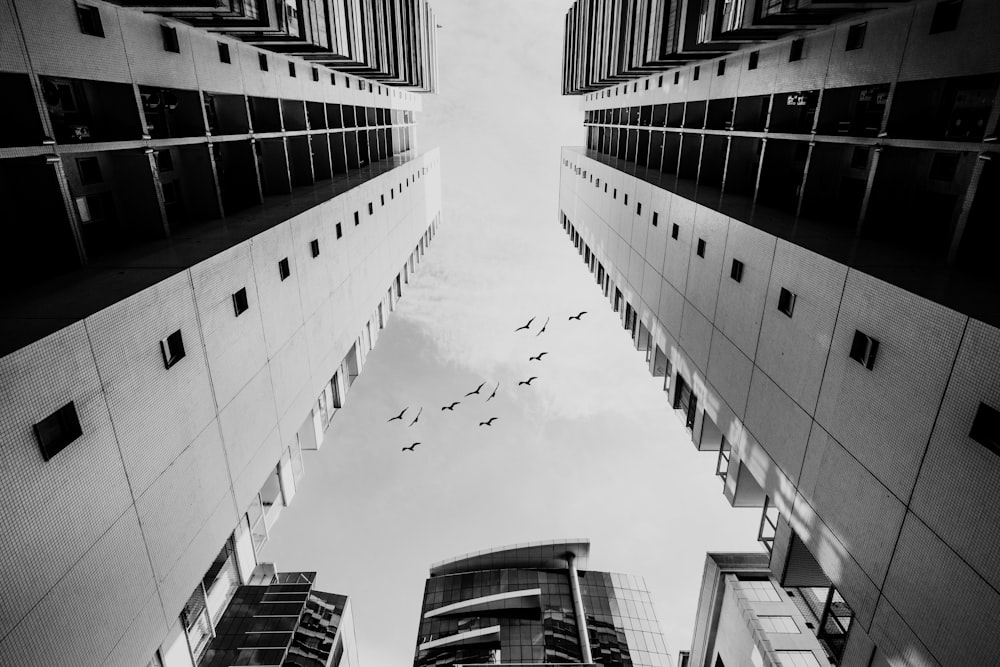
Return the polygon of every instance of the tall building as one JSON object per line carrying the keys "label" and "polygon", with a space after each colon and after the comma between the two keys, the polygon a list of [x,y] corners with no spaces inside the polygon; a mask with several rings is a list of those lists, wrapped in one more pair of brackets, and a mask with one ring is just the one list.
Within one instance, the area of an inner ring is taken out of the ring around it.
{"label": "tall building", "polygon": [[195,666],[237,590],[251,575],[274,522],[293,498],[305,468],[303,450],[319,448],[386,321],[395,308],[442,220],[438,151],[417,152],[415,116],[422,106],[416,94],[272,52],[160,16],[97,1],[0,0],[0,84],[4,89],[0,128],[0,187],[7,233],[0,311],[0,465],[8,513],[0,557],[8,566],[0,584],[0,665]]}
{"label": "tall building", "polygon": [[229,667],[233,665],[250,665],[290,667],[357,667],[358,661],[350,599],[346,596],[319,591],[314,588],[316,572],[277,573],[272,564],[262,563],[255,568],[248,583],[238,588],[212,635],[206,635],[201,667]]}
{"label": "tall building", "polygon": [[844,608],[838,603],[833,606],[834,613],[824,618],[821,614],[827,596],[834,592],[829,587],[781,586],[769,569],[767,553],[708,553],[706,560],[698,602],[691,650],[682,654],[679,667],[822,667],[829,664],[825,650],[816,635],[816,630],[826,625],[834,627],[839,620],[835,613]]}
{"label": "tall building", "polygon": [[1000,527],[1000,408],[1000,302],[991,251],[997,244],[999,50],[991,47],[1000,28],[1000,4],[983,0],[926,0],[842,16],[830,23],[586,93],[582,98],[587,146],[563,148],[559,220],[663,387],[697,449],[711,452],[725,496],[734,507],[761,507],[759,534],[778,584],[834,590],[817,614],[838,619],[817,635],[833,663],[868,666],[989,664],[1000,652],[994,619],[1000,617],[1000,557],[994,547]]}
{"label": "tall building", "polygon": [[474,667],[497,664],[527,665],[554,663],[611,667],[634,665],[669,667],[671,663],[642,577],[588,570],[589,540],[564,540],[515,545],[472,553],[432,565],[425,588],[414,662],[415,667],[445,666]]}

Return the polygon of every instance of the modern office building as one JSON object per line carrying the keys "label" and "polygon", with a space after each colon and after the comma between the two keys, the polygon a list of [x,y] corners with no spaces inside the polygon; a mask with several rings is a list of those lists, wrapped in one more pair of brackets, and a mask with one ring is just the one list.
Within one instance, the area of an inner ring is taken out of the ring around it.
{"label": "modern office building", "polygon": [[274,52],[297,57],[341,71],[353,73],[374,82],[425,92],[436,92],[438,80],[437,69],[436,24],[433,10],[425,0],[283,0],[273,3],[262,0],[116,0],[117,4],[134,7],[176,19],[187,24],[237,39]]}
{"label": "modern office building", "polygon": [[691,650],[682,654],[679,667],[821,667],[829,665],[827,655],[816,634],[818,628],[839,623],[836,612],[846,608],[837,600],[826,618],[822,616],[827,596],[837,594],[832,587],[782,586],[771,572],[767,553],[708,553],[698,602]]}
{"label": "modern office building", "polygon": [[272,525],[293,497],[304,470],[302,449],[317,449],[442,219],[438,151],[418,153],[414,116],[420,109],[419,95],[323,68],[151,14],[100,2],[0,0],[0,83],[5,88],[0,129],[0,194],[6,231],[0,315],[0,458],[8,520],[0,546],[0,557],[8,566],[0,584],[0,665],[196,665],[238,586],[250,577]]}
{"label": "modern office building", "polygon": [[277,573],[272,564],[262,563],[257,565],[247,584],[238,587],[215,630],[214,636],[206,633],[204,652],[199,667],[229,667],[233,665],[256,665],[274,667],[358,667],[358,661],[350,599],[346,596],[322,592],[314,588],[316,572]]}
{"label": "modern office building", "polygon": [[577,539],[514,545],[472,553],[432,565],[425,588],[414,662],[415,667],[445,666],[472,667],[499,664],[526,665],[555,663],[596,667],[652,666],[669,667],[671,663],[642,577],[588,570],[589,540]]}
{"label": "modern office building", "polygon": [[619,312],[698,449],[712,452],[725,495],[735,507],[761,507],[760,538],[770,555],[770,570],[781,586],[833,587],[819,616],[833,615],[840,625],[815,629],[831,660],[845,666],[990,664],[1000,652],[994,619],[1000,618],[1000,503],[993,491],[1000,483],[1000,291],[991,250],[997,246],[998,121],[1000,5],[986,0],[926,0],[845,16],[831,23],[584,95],[586,146],[562,150],[560,219],[614,310]]}

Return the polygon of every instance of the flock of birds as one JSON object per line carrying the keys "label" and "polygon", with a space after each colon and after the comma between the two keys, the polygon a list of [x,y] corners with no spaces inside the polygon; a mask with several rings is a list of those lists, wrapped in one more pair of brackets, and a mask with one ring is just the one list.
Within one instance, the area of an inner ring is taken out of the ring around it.
{"label": "flock of birds", "polygon": [[[488,384],[483,381],[479,386],[464,395],[463,400],[475,396],[481,396],[482,389]],[[404,422],[404,417],[411,407],[407,406],[402,409],[399,414],[388,419],[387,424],[396,421]],[[456,407],[462,404],[462,400],[456,400],[448,405],[442,406],[439,410],[454,412]],[[527,323],[515,329],[514,333],[530,330],[536,318],[532,317]],[[517,387],[532,386],[532,382],[539,379],[538,376],[532,376],[517,383]],[[483,403],[487,403],[496,397],[500,386],[499,380]],[[479,427],[492,427],[494,422],[500,418],[493,416],[479,423]],[[406,428],[412,427],[419,422],[423,409],[422,405]],[[550,352],[544,351],[529,357],[529,361],[536,361],[541,362],[543,357]],[[402,448],[402,452],[414,452],[416,447],[422,443],[418,441]],[[535,334],[536,338],[546,331],[550,320],[548,316],[544,323]],[[568,321],[579,321],[588,311],[582,311],[577,314],[568,317]]]}

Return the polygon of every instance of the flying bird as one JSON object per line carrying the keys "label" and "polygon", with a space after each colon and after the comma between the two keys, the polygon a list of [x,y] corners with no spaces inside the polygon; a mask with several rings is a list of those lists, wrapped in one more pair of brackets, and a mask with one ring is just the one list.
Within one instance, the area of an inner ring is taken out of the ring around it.
{"label": "flying bird", "polygon": [[398,415],[387,420],[387,423],[396,420],[402,420],[402,418],[408,407],[402,410]]}
{"label": "flying bird", "polygon": [[536,335],[536,337],[545,332],[548,323],[550,318],[547,317],[546,321],[545,322],[542,327]]}
{"label": "flying bird", "polygon": [[418,422],[420,416],[422,412],[422,407],[421,407],[418,412],[416,416],[413,420],[409,425],[411,427]]}
{"label": "flying bird", "polygon": [[547,352],[542,352],[537,355],[538,356],[529,357],[529,360],[534,360],[541,361],[541,358],[545,355],[549,353]]}
{"label": "flying bird", "polygon": [[580,313],[574,316],[571,316],[567,319],[572,320],[577,320],[579,321],[583,315],[587,314],[587,311],[581,311]]}
{"label": "flying bird", "polygon": [[402,451],[414,451],[414,449],[417,445],[422,444],[419,442],[414,442],[411,446],[402,448]]}
{"label": "flying bird", "polygon": [[526,329],[529,329],[535,318],[533,316],[526,324],[516,329],[515,328],[515,332]]}
{"label": "flying bird", "polygon": [[478,395],[480,391],[485,384],[485,382],[482,382],[477,388],[477,389],[466,394],[465,397],[467,397],[473,395]]}
{"label": "flying bird", "polygon": [[499,380],[496,386],[489,397],[486,400],[487,402],[493,398],[494,398],[496,394],[500,384]]}
{"label": "flying bird", "polygon": [[451,405],[442,407],[441,410],[448,410],[453,411],[455,406],[461,403],[458,401],[454,401]]}
{"label": "flying bird", "polygon": [[492,417],[488,420],[483,422],[478,423],[480,427],[485,426],[492,426],[492,422],[499,418],[495,417]]}
{"label": "flying bird", "polygon": [[520,381],[518,384],[519,386],[523,385],[527,385],[530,386],[532,381],[538,378],[535,376],[531,376],[528,380],[524,381]]}

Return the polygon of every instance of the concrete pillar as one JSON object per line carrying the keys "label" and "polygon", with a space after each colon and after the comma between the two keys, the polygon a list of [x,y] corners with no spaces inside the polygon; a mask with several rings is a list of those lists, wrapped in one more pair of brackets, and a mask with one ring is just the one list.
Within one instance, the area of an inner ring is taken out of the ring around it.
{"label": "concrete pillar", "polygon": [[583,662],[589,664],[593,663],[591,648],[589,642],[589,635],[586,622],[586,618],[575,563],[575,555],[571,552],[566,554],[569,575],[580,644]]}

